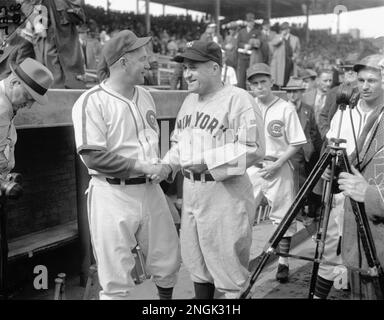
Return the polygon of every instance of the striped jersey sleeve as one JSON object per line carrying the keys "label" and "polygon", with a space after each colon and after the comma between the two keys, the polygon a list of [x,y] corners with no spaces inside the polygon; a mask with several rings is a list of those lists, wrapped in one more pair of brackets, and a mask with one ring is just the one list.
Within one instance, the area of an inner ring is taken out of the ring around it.
{"label": "striped jersey sleeve", "polygon": [[75,137],[77,152],[81,152],[83,150],[107,150],[107,142],[106,138],[107,132],[107,127],[103,116],[102,103],[99,98],[98,94],[101,90],[98,86],[86,92],[75,102],[72,111],[72,119],[74,127]]}

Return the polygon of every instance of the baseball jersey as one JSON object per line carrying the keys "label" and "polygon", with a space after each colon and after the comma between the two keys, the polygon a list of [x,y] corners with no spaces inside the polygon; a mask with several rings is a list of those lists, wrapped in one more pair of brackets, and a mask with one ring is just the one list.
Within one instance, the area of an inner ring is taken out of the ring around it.
{"label": "baseball jersey", "polygon": [[0,82],[0,175],[6,176],[13,168],[15,164],[14,153],[14,147],[17,140],[17,136],[15,127],[13,122],[14,114],[11,102],[8,99],[5,94],[5,89],[4,80]]}
{"label": "baseball jersey", "polygon": [[[352,126],[351,122],[350,113],[351,111],[352,116],[355,134],[357,139],[360,135],[365,125],[368,118],[373,111],[365,112],[361,109],[361,100],[359,100],[355,108],[351,109],[347,108],[342,114],[339,108],[332,119],[330,124],[330,128],[326,135],[327,139],[333,138],[337,138],[346,139],[348,143],[341,143],[340,146],[345,147],[348,155],[350,155],[355,149],[355,145]],[[340,130],[339,138],[337,135],[339,130],[340,119],[343,114]]]}
{"label": "baseball jersey", "polygon": [[298,145],[305,144],[307,141],[301,125],[294,105],[278,97],[276,97],[268,106],[264,106],[257,98],[255,99],[259,107],[260,107],[264,122],[266,149],[266,156],[278,158],[286,151],[289,145],[297,146]]}
{"label": "baseball jersey", "polygon": [[263,125],[261,115],[251,95],[244,90],[233,86],[224,86],[222,89],[205,99],[200,99],[198,94],[191,93],[185,99],[177,116],[175,129],[171,139],[173,146],[164,158],[165,162],[169,163],[176,172],[178,168],[188,165],[205,163],[216,181],[221,181],[232,175],[240,175],[245,173],[246,167],[245,160],[249,154],[254,154],[259,159],[264,156],[265,144],[263,134]]}
{"label": "baseball jersey", "polygon": [[[159,133],[158,125],[156,120],[155,105],[152,96],[142,87],[136,86],[132,101],[126,98],[108,87],[107,87],[103,81],[100,85],[96,86],[82,94],[75,103],[72,112],[72,116],[75,132],[75,136],[77,151],[87,150],[105,150],[130,159],[137,159],[150,161],[158,159],[159,153],[158,139]],[[89,174],[95,175],[99,174],[96,171],[89,169]]]}

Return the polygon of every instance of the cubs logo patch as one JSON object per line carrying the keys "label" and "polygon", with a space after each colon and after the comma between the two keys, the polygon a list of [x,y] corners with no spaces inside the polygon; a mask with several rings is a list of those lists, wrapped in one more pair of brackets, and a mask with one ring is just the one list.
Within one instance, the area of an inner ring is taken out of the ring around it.
{"label": "cubs logo patch", "polygon": [[273,120],[268,124],[267,129],[268,133],[273,137],[281,137],[283,136],[282,129],[284,127],[284,123],[282,121],[278,120]]}
{"label": "cubs logo patch", "polygon": [[146,119],[148,123],[151,127],[153,129],[156,131],[158,130],[158,127],[155,112],[153,110],[149,110],[146,114]]}

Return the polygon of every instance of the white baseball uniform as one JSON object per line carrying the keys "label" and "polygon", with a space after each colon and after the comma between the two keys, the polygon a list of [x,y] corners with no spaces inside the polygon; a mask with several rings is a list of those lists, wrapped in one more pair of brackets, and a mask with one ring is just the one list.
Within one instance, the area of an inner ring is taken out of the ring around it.
{"label": "white baseball uniform", "polygon": [[[330,124],[330,128],[326,136],[328,139],[333,138],[337,138],[341,116],[342,118],[339,138],[346,139],[347,143],[340,144],[341,147],[345,147],[348,157],[355,150],[355,146],[351,121],[350,111],[352,115],[352,119],[357,140],[360,135],[365,125],[366,121],[373,110],[365,112],[360,108],[360,100],[356,107],[352,110],[348,108],[343,114],[338,109],[333,117]],[[342,259],[341,254],[338,254],[337,249],[339,243],[339,239],[342,235],[344,216],[344,207],[345,197],[342,193],[334,194],[333,202],[328,225],[325,244],[325,248],[323,254],[323,259],[329,261],[342,265]],[[318,274],[323,278],[332,281],[334,281],[338,275],[335,271],[335,267],[330,265],[320,264],[319,270]]]}
{"label": "white baseball uniform", "polygon": [[[268,164],[279,158],[287,149],[289,145],[299,146],[306,143],[306,138],[302,128],[294,105],[276,96],[275,99],[265,108],[258,100],[258,98],[255,99],[262,112],[264,124],[266,147],[266,159],[262,164]],[[247,170],[252,182],[257,206],[260,202],[263,195],[266,197],[271,208],[270,217],[274,224],[279,224],[287,212],[293,201],[295,196],[293,169],[288,161],[287,161],[272,178],[262,178],[258,173],[259,169],[254,166]],[[296,231],[296,223],[293,221],[285,236],[292,236]]]}
{"label": "white baseball uniform", "polygon": [[185,177],[183,188],[183,203],[180,234],[182,259],[194,282],[203,283],[211,283],[228,298],[234,298],[247,280],[249,275],[248,267],[252,234],[252,224],[255,213],[255,208],[251,184],[246,171],[246,157],[252,157],[257,161],[263,157],[265,148],[261,115],[252,97],[245,90],[231,86],[225,86],[212,96],[202,100],[194,93],[187,96],[177,116],[175,130],[171,139],[173,146],[163,160],[172,166],[174,175],[179,169],[191,164],[206,163],[213,181],[204,181],[206,174],[199,175],[202,181],[191,180]]}
{"label": "white baseball uniform", "polygon": [[[138,242],[146,258],[146,267],[157,285],[164,288],[173,287],[176,282],[176,277],[180,264],[179,241],[165,197],[159,185],[148,182],[126,186],[124,179],[134,178],[127,167],[125,174],[121,174],[120,184],[110,184],[107,180],[108,174],[89,168],[91,178],[88,191],[88,215],[93,248],[98,267],[99,278],[102,289],[99,299],[129,299],[129,293],[134,284],[131,274],[135,264],[135,260],[131,252]],[[144,89],[137,86],[132,101],[128,99],[106,86],[104,82],[82,94],[73,107],[72,114],[77,149],[80,155],[83,150],[104,150],[123,157],[126,163],[130,165],[137,159],[149,160],[158,159],[158,128],[156,120],[155,105],[151,95]],[[113,171],[115,163],[108,163],[111,173],[110,178],[117,178]]]}

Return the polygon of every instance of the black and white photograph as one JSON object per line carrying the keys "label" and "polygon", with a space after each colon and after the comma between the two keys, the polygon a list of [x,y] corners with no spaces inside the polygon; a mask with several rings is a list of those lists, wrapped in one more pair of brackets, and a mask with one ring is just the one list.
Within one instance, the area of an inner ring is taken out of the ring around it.
{"label": "black and white photograph", "polygon": [[242,318],[258,304],[273,307],[267,301],[305,303],[384,299],[384,0],[0,0],[0,301],[0,309],[4,301],[49,300],[127,300],[133,318],[142,319],[203,317]]}

